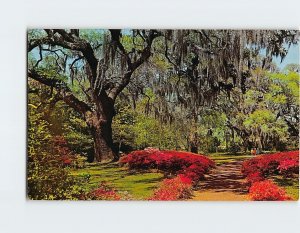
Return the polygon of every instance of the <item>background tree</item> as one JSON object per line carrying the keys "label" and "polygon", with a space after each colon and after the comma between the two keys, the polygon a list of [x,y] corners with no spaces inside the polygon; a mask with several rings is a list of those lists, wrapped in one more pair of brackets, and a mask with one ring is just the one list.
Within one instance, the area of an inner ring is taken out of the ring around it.
{"label": "background tree", "polygon": [[[298,42],[298,31],[286,30],[274,30],[270,31],[250,30],[239,31],[231,30],[81,30],[44,29],[46,30],[31,30],[28,34],[28,51],[29,55],[28,70],[28,77],[55,89],[52,93],[81,115],[89,128],[94,142],[95,161],[118,159],[117,147],[113,144],[112,123],[117,109],[120,113],[122,108],[115,109],[116,102],[129,101],[134,111],[138,111],[137,104],[144,106],[146,118],[137,115],[138,122],[149,122],[145,125],[133,124],[132,128],[149,131],[148,126],[156,132],[160,132],[158,138],[166,137],[167,133],[175,135],[169,127],[185,126],[185,130],[181,131],[186,142],[183,146],[181,140],[175,141],[176,147],[184,147],[197,153],[200,143],[199,138],[203,133],[198,130],[205,128],[205,134],[212,139],[212,144],[216,147],[222,142],[218,139],[226,130],[221,127],[211,127],[208,119],[202,119],[203,114],[214,112],[224,112],[227,118],[227,126],[231,131],[232,143],[238,137],[246,138],[249,133],[241,122],[238,127],[230,121],[234,112],[228,110],[234,109],[241,110],[240,105],[248,89],[256,85],[261,87],[260,78],[253,79],[253,71],[258,70],[276,71],[271,62],[274,55],[283,58],[287,53],[286,45]],[[120,128],[116,135],[120,143],[130,135]],[[169,147],[160,139],[157,145],[164,147]],[[142,139],[137,144],[143,145],[142,133],[135,138]],[[121,122],[117,126],[122,126],[123,119],[115,118]],[[151,95],[155,96],[155,101],[151,101]]]}
{"label": "background tree", "polygon": [[[127,51],[124,46],[123,43],[121,30],[109,30],[109,32],[102,32],[94,43],[95,36],[81,34],[79,30],[65,30],[57,29],[47,30],[29,33],[28,48],[28,53],[38,47],[39,58],[35,64],[29,65],[28,74],[29,77],[56,89],[61,96],[62,100],[82,115],[89,127],[94,140],[94,153],[96,162],[104,159],[117,160],[118,156],[116,149],[113,145],[111,123],[112,125],[112,119],[115,114],[114,106],[116,98],[128,84],[134,71],[146,61],[151,56],[151,47],[153,40],[160,35],[156,30],[147,30],[137,31],[131,42],[131,50]],[[141,43],[135,45],[134,37],[140,37]],[[86,96],[79,98],[77,92],[80,90]],[[72,83],[76,82],[76,87],[68,85],[68,81]],[[89,43],[88,36],[92,37]]]}

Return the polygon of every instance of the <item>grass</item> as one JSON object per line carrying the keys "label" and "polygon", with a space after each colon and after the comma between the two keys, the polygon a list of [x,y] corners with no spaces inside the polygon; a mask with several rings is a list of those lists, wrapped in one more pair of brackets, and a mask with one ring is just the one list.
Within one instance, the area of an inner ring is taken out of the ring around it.
{"label": "grass", "polygon": [[281,187],[285,189],[286,193],[291,197],[294,199],[292,200],[298,200],[299,198],[299,178],[285,178],[281,176],[275,176],[271,177],[274,182]]}
{"label": "grass", "polygon": [[249,159],[254,157],[252,155],[244,154],[239,154],[241,153],[234,155],[235,154],[221,153],[212,153],[214,154],[209,154],[208,157],[214,161],[217,165],[223,164],[229,162],[233,162],[241,160],[244,160]]}
{"label": "grass", "polygon": [[119,191],[128,192],[131,197],[136,200],[149,198],[157,187],[163,178],[163,174],[159,173],[152,172],[142,173],[133,173],[129,171],[125,168],[120,166],[116,163],[105,164],[91,163],[82,169],[72,170],[71,173],[74,176],[82,177],[86,176],[90,176],[89,181],[86,188],[90,190],[97,188],[100,182],[104,181],[111,185]]}

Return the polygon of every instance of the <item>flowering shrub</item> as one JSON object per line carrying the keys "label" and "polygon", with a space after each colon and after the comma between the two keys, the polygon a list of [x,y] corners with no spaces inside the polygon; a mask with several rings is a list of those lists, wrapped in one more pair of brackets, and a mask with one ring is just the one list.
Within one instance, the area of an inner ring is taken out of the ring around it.
{"label": "flowering shrub", "polygon": [[280,161],[280,163],[278,167],[279,172],[285,176],[291,176],[291,175],[299,172],[299,161],[290,159],[291,160],[286,160]]}
{"label": "flowering shrub", "polygon": [[55,153],[60,156],[60,159],[64,167],[70,166],[76,168],[84,168],[86,159],[85,157],[81,156],[78,154],[74,154],[72,150],[68,147],[68,143],[67,142],[63,136],[56,136],[52,138],[52,142],[54,150],[54,154]]}
{"label": "flowering shrub", "polygon": [[256,182],[263,181],[264,179],[264,178],[260,172],[254,172],[256,173],[252,173],[247,176],[247,182],[250,184],[252,184]]}
{"label": "flowering shrub", "polygon": [[181,174],[171,179],[164,179],[162,183],[158,189],[154,192],[154,195],[148,200],[172,200],[187,199],[191,196],[192,190],[191,191],[192,184],[192,180],[189,178]]}
{"label": "flowering shrub", "polygon": [[119,200],[121,199],[121,195],[115,190],[108,185],[104,182],[101,182],[99,185],[99,187],[88,194],[88,198],[92,200]]}
{"label": "flowering shrub", "polygon": [[135,151],[121,158],[120,163],[128,165],[130,169],[156,169],[173,174],[182,174],[190,179],[194,182],[196,182],[204,176],[211,168],[215,166],[214,162],[205,156],[187,152],[171,151],[167,150],[163,151],[153,148],[148,148],[144,150]]}
{"label": "flowering shrub", "polygon": [[251,199],[255,201],[279,201],[290,200],[290,199],[282,188],[279,187],[271,181],[270,180],[266,180],[264,181],[256,182],[250,187],[249,194]]}
{"label": "flowering shrub", "polygon": [[294,174],[298,174],[299,170],[299,151],[291,151],[289,152],[283,152],[266,155],[262,155],[251,159],[244,162],[242,166],[242,172],[246,177],[247,181],[250,186],[249,193],[251,199],[260,201],[263,200],[268,200],[272,201],[281,200],[290,200],[290,198],[286,195],[285,191],[269,180],[264,179],[270,175],[282,174],[286,176],[291,176]]}
{"label": "flowering shrub", "polygon": [[262,155],[249,160],[245,161],[242,166],[242,171],[244,175],[248,176],[255,173],[260,173],[262,177],[267,177],[265,176],[276,174],[283,173],[287,175],[291,175],[294,173],[298,173],[299,171],[299,151],[291,151],[289,152],[283,152],[265,155]]}

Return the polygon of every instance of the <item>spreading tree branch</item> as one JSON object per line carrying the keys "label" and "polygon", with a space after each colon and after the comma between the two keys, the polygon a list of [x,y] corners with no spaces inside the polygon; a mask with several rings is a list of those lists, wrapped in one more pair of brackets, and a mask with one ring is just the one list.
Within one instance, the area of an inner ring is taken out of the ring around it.
{"label": "spreading tree branch", "polygon": [[45,75],[40,74],[34,70],[28,70],[28,77],[29,77],[47,86],[56,88],[61,94],[61,97],[63,101],[75,110],[80,113],[84,115],[87,111],[91,111],[91,108],[84,102],[80,100],[76,97],[73,95],[71,91],[63,81],[55,79],[56,78],[50,78]]}
{"label": "spreading tree branch", "polygon": [[95,76],[96,74],[97,67],[98,61],[94,54],[94,51],[91,46],[90,43],[83,39],[79,38],[79,34],[77,33],[72,32],[68,33],[66,30],[60,29],[52,29],[54,30],[45,29],[47,36],[45,37],[28,41],[27,49],[28,53],[36,47],[40,45],[46,44],[54,46],[60,46],[66,49],[80,51],[83,55],[90,67],[92,72],[92,75]]}
{"label": "spreading tree branch", "polygon": [[142,51],[140,56],[136,61],[132,61],[126,52],[123,46],[120,41],[120,30],[111,30],[112,36],[112,40],[116,43],[118,47],[125,56],[127,56],[127,61],[128,67],[127,71],[122,78],[120,84],[113,88],[108,96],[114,100],[115,100],[118,95],[129,83],[133,72],[146,61],[148,60],[151,55],[151,47],[154,39],[162,34],[155,30],[150,30],[148,36],[145,40],[146,45]]}

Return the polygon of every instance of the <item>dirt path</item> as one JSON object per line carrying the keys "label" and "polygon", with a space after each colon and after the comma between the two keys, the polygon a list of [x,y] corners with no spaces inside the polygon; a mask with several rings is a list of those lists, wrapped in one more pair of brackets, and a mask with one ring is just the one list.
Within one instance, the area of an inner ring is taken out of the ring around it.
{"label": "dirt path", "polygon": [[234,162],[230,162],[219,165],[213,170],[212,170],[210,174],[206,176],[204,181],[200,181],[198,188],[198,190],[194,192],[194,196],[191,200],[214,201],[248,201],[246,187],[241,172],[241,165],[242,161],[236,161]]}

